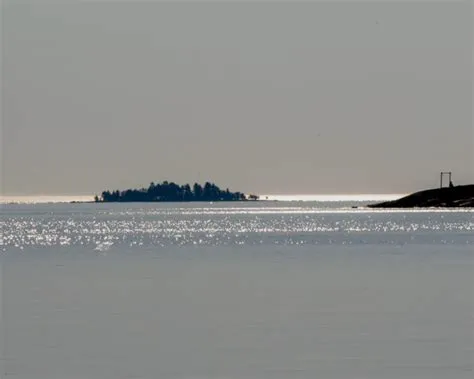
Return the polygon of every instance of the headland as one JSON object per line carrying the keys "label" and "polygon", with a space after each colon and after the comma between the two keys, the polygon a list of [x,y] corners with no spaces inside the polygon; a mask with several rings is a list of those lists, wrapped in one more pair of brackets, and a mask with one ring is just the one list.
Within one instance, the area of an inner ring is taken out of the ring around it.
{"label": "headland", "polygon": [[474,184],[469,185],[464,185],[431,189],[420,191],[401,198],[396,200],[383,202],[374,204],[369,204],[368,207],[373,208],[424,208],[428,207],[445,208],[467,208],[474,207]]}

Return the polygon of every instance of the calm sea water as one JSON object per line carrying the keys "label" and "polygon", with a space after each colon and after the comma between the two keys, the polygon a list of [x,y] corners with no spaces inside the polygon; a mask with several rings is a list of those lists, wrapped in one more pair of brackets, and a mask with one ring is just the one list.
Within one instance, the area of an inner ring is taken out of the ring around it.
{"label": "calm sea water", "polygon": [[379,211],[350,208],[353,203],[269,202],[228,204],[22,204],[1,206],[0,308],[0,376],[30,379],[97,378],[180,378],[191,379],[328,378],[332,379],[387,378],[472,378],[474,355],[474,211],[423,210],[411,211]]}

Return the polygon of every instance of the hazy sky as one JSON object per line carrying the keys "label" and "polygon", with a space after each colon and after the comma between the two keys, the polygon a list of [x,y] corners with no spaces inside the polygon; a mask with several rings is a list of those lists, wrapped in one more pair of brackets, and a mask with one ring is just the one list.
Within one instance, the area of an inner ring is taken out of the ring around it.
{"label": "hazy sky", "polygon": [[41,1],[3,0],[2,15],[2,190],[4,194],[88,194],[116,188],[147,186],[150,181],[172,180],[179,183],[210,180],[230,189],[263,193],[397,193],[437,185],[440,170],[453,170],[455,184],[474,182],[473,86],[473,24],[472,1],[410,2],[247,2],[243,3],[128,1]]}

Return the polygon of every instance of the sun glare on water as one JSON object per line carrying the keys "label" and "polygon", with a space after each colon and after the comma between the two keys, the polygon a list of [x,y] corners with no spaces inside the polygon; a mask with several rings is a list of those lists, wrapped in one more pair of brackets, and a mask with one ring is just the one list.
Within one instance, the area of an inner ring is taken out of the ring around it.
{"label": "sun glare on water", "polygon": [[0,196],[0,204],[9,204],[13,203],[22,204],[48,203],[68,203],[74,201],[93,201],[93,196],[79,195],[74,196],[74,195],[39,195],[35,196]]}
{"label": "sun glare on water", "polygon": [[322,195],[312,194],[314,195],[307,194],[302,195],[260,195],[260,199],[264,200],[277,201],[309,201],[326,202],[365,201],[382,201],[395,200],[405,195],[403,194],[328,194]]}

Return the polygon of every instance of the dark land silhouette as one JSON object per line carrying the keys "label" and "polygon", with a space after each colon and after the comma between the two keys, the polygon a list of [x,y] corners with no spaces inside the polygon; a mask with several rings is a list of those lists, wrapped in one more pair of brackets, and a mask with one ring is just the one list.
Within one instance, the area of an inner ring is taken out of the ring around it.
{"label": "dark land silhouette", "polygon": [[368,205],[368,207],[375,208],[405,208],[428,207],[474,207],[474,184],[468,185],[454,186],[450,180],[449,187],[446,187],[421,191],[412,194],[396,200]]}
{"label": "dark land silhouette", "polygon": [[249,194],[248,199],[242,192],[231,192],[229,189],[223,190],[213,183],[207,182],[203,185],[196,183],[191,187],[189,184],[179,185],[173,182],[164,181],[160,184],[151,183],[148,188],[134,189],[129,189],[121,191],[117,190],[111,191],[107,190],[102,192],[101,196],[95,196],[95,202],[190,202],[203,201],[207,202],[214,201],[237,201],[258,200],[258,196]]}

